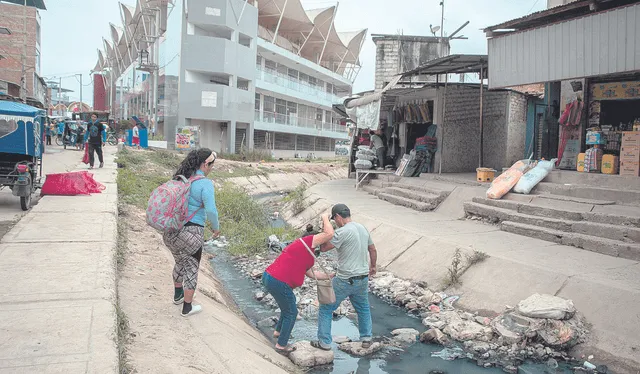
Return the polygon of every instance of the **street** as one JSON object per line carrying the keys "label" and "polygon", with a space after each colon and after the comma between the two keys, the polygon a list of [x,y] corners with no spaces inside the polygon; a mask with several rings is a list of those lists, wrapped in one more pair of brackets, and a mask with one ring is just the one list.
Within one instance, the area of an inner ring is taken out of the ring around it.
{"label": "street", "polygon": [[[47,146],[43,160],[43,175],[64,172],[74,169],[82,159],[82,152],[71,149],[64,150],[63,148],[56,145]],[[3,188],[0,192],[0,240],[9,229],[23,217],[26,212],[23,212],[20,206],[20,199],[12,194],[11,190],[7,188]],[[32,207],[38,203],[40,191],[38,190],[33,198]]]}

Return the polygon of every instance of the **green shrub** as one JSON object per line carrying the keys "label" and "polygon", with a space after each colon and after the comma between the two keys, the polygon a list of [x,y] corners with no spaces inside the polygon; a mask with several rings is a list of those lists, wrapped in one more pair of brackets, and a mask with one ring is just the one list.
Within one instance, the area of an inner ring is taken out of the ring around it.
{"label": "green shrub", "polygon": [[303,182],[292,191],[288,194],[285,200],[291,204],[291,208],[294,215],[297,215],[301,213],[306,209],[307,205],[305,194],[306,194],[307,187]]}

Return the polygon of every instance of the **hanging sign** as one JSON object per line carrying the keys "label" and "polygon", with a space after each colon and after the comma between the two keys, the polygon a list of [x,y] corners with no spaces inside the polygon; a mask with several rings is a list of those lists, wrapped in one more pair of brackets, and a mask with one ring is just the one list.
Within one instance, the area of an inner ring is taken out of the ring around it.
{"label": "hanging sign", "polygon": [[591,95],[592,100],[608,100],[631,99],[640,99],[640,81],[630,81],[626,82],[593,83],[591,87],[592,92]]}
{"label": "hanging sign", "polygon": [[197,149],[199,142],[199,128],[195,126],[176,127],[175,146],[176,150],[188,150]]}

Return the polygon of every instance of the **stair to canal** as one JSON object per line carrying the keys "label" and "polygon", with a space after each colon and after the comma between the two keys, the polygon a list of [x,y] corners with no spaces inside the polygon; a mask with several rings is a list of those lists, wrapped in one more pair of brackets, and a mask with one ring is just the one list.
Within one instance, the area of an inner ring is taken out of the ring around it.
{"label": "stair to canal", "polygon": [[387,201],[393,204],[407,207],[419,211],[431,211],[437,208],[439,204],[447,198],[449,192],[429,188],[422,186],[414,186],[409,184],[405,184],[393,182],[388,182],[373,180],[369,184],[364,186],[363,190],[378,197],[379,199]]}
{"label": "stair to canal", "polygon": [[466,215],[482,217],[500,225],[501,230],[512,233],[575,247],[603,254],[634,260],[640,260],[640,207],[617,204],[613,201],[597,200],[561,195],[525,195],[509,194],[501,200],[493,200],[485,198],[475,198],[470,202],[463,203]]}

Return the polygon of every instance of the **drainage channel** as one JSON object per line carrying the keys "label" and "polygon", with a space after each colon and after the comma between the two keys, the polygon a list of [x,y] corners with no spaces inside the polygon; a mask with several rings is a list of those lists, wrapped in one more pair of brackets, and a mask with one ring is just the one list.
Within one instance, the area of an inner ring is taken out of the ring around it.
{"label": "drainage channel", "polygon": [[[406,348],[387,348],[369,357],[355,357],[341,351],[334,345],[335,358],[333,365],[310,369],[307,373],[322,374],[334,373],[339,374],[352,373],[356,374],[407,373],[447,374],[491,374],[504,373],[500,368],[482,368],[473,361],[468,359],[445,360],[431,355],[444,350],[442,346],[418,342]],[[224,250],[208,245],[207,250],[215,255],[210,262],[216,274],[239,308],[252,324],[257,325],[257,322],[276,315],[274,310],[254,298],[255,292],[261,288],[259,283],[245,277],[234,265],[233,257]],[[413,328],[420,331],[426,330],[420,320],[399,307],[390,305],[371,293],[370,298],[374,336],[390,337],[393,330],[400,328]],[[355,316],[334,318],[332,329],[332,336],[345,336],[355,341],[359,336]],[[317,319],[304,318],[296,322],[292,335],[291,342],[303,340],[317,340]],[[551,368],[544,364],[527,363],[519,367],[519,373],[534,374],[554,374],[573,373],[568,367]],[[253,197],[259,201],[270,214],[278,208],[278,201],[282,194],[276,193],[269,193]],[[271,339],[272,327],[257,327],[267,338]],[[277,219],[272,222],[273,227],[280,227],[287,224],[283,220]]]}
{"label": "drainage channel", "polygon": [[[443,351],[443,346],[419,343],[419,342],[401,350],[393,348],[386,349],[372,356],[362,358],[352,356],[339,350],[334,345],[335,359],[332,366],[311,369],[309,373],[325,374],[366,373],[449,373],[480,374],[503,373],[502,369],[478,367],[473,360],[460,359],[449,361],[436,357],[431,357],[433,353]],[[216,274],[223,283],[227,292],[232,296],[239,308],[254,326],[259,321],[275,315],[274,310],[256,300],[253,295],[260,288],[257,283],[244,277],[234,266],[232,257],[225,251],[210,246],[209,249],[214,255],[211,263]],[[426,330],[420,320],[407,314],[404,310],[386,303],[374,295],[370,295],[374,336],[391,336],[391,331],[398,328],[414,328],[419,331]],[[354,317],[334,318],[332,332],[333,336],[346,336],[354,340],[358,339],[358,330]],[[304,319],[297,321],[293,333],[292,342],[303,340],[316,340],[317,319]],[[571,371],[560,368],[552,369],[543,364],[526,364],[521,367],[521,372],[529,374],[571,373]],[[273,332],[272,328],[257,327],[269,338]]]}

